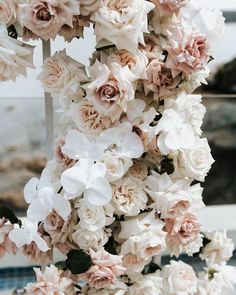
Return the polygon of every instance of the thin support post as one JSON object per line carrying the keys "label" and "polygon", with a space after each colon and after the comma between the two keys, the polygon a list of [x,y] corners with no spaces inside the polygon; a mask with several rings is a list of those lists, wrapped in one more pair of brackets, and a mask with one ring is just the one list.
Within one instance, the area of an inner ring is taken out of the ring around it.
{"label": "thin support post", "polygon": [[[53,99],[49,93],[45,92],[44,93],[45,108],[46,126],[46,145],[47,159],[48,161],[52,159],[53,159],[54,152],[53,154],[54,141],[54,121],[53,117],[54,113],[53,108]],[[51,56],[51,51],[50,40],[48,41],[42,41],[43,59],[43,61],[47,58]]]}

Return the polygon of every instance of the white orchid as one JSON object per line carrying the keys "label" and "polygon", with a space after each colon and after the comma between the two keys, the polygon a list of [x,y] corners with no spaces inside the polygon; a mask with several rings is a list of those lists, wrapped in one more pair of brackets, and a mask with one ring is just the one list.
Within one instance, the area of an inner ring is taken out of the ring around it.
{"label": "white orchid", "polygon": [[71,207],[70,202],[61,195],[54,192],[54,189],[50,186],[44,186],[40,187],[40,181],[36,178],[32,178],[26,185],[24,189],[24,194],[26,202],[30,204],[27,211],[27,217],[34,217],[35,220],[40,221],[44,221],[50,213],[54,210],[65,220],[67,219],[71,211]]}
{"label": "white orchid", "polygon": [[47,244],[43,238],[39,235],[38,230],[38,221],[32,217],[29,217],[25,219],[24,218],[22,226],[20,229],[19,227],[14,229],[10,232],[9,237],[16,245],[19,248],[25,245],[30,245],[33,241],[37,245],[38,249],[46,253],[49,249]]}
{"label": "white orchid", "polygon": [[78,163],[73,167],[63,172],[61,179],[62,186],[67,194],[68,198],[72,199],[81,196],[83,193],[85,201],[91,204],[97,206],[102,206],[106,204],[111,200],[112,196],[112,190],[110,185],[106,177],[106,169],[105,165],[99,162],[94,163],[93,161],[84,159],[80,159]]}
{"label": "white orchid", "polygon": [[162,117],[158,123],[156,129],[156,135],[158,133],[157,144],[161,152],[165,155],[169,154],[171,151],[175,151],[181,149],[190,149],[194,147],[195,142],[195,138],[194,131],[192,125],[185,121],[185,118],[181,116],[178,112],[173,109],[168,109],[163,112]]}
{"label": "white orchid", "polygon": [[83,158],[82,159],[99,160],[103,155],[105,146],[89,139],[85,135],[80,132],[76,130],[69,130],[65,139],[65,145],[61,148],[62,152],[70,158],[76,160]]}
{"label": "white orchid", "polygon": [[124,157],[131,158],[140,158],[144,151],[144,148],[142,142],[137,134],[133,132],[133,127],[130,123],[126,122],[120,124],[116,127],[108,129],[104,131],[100,134],[100,141],[108,147],[111,147],[112,151],[113,149],[117,155],[120,155]]}

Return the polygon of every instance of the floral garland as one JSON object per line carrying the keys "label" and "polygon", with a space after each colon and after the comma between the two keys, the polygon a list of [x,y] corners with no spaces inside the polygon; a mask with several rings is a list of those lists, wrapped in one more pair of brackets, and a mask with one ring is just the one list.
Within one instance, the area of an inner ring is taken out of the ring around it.
{"label": "floral garland", "polygon": [[[39,179],[33,178],[25,185],[24,196],[29,206],[26,219],[21,222],[9,208],[0,207],[0,256],[20,251],[36,263],[50,265],[45,270],[35,269],[37,282],[26,285],[26,294],[50,294],[151,295],[209,295],[226,294],[235,282],[235,268],[225,265],[231,257],[234,247],[232,242],[224,232],[202,232],[196,215],[203,207],[201,184],[214,161],[207,140],[201,137],[201,127],[205,109],[201,102],[201,96],[191,94],[209,75],[208,63],[212,60],[214,44],[222,32],[224,25],[222,14],[218,11],[198,7],[194,1],[176,0],[0,0],[0,81],[13,80],[19,75],[25,75],[27,67],[33,67],[33,47],[24,43],[30,39],[48,40],[61,34],[68,43],[75,37],[82,37],[84,27],[93,24],[97,40],[97,46],[88,68],[69,57],[65,51],[58,52],[53,56],[46,59],[39,77],[45,90],[59,101],[65,128],[55,146],[55,158],[48,163]],[[191,266],[183,262],[174,260],[165,266],[158,265],[158,258],[165,252],[177,257],[182,253],[198,256],[207,263],[202,272],[196,274]],[[65,259],[53,264],[53,252],[55,248],[65,255]]]}

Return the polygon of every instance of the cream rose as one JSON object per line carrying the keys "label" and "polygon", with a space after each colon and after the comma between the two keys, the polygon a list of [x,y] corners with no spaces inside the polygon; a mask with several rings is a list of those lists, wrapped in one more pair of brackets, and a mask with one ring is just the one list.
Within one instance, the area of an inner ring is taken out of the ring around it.
{"label": "cream rose", "polygon": [[80,0],[80,11],[81,15],[86,16],[92,15],[91,14],[91,13],[97,10],[102,4],[102,0]]}
{"label": "cream rose", "polygon": [[135,159],[134,161],[133,159],[133,164],[129,169],[127,173],[128,178],[129,177],[132,177],[140,179],[141,181],[145,180],[148,175],[148,167],[146,162],[142,160],[139,160]]}
{"label": "cream rose", "polygon": [[211,150],[209,146],[208,142],[206,138],[201,138],[203,139],[198,139],[195,146],[190,150],[180,150],[178,154],[177,161],[177,169],[185,176],[193,178],[199,181],[204,181],[205,178],[211,167],[211,166],[214,162],[214,160],[211,154]]}
{"label": "cream rose", "polygon": [[101,161],[106,167],[107,171],[106,174],[107,179],[112,183],[115,182],[123,177],[131,166],[132,166],[133,163],[131,159],[124,157],[120,156],[113,152],[107,151],[102,158]]}
{"label": "cream rose", "polygon": [[124,274],[125,269],[122,265],[122,257],[118,255],[112,255],[104,250],[104,248],[102,248],[97,252],[91,251],[91,257],[93,262],[93,266],[85,273],[82,276],[83,279],[89,283],[90,287],[100,290],[99,289],[109,288],[113,286],[117,283],[117,277],[122,275],[123,274]]}
{"label": "cream rose", "polygon": [[121,223],[121,228],[118,234],[118,238],[122,241],[123,240],[124,242],[121,246],[120,254],[124,256],[124,257],[129,254],[135,255],[139,261],[144,259],[148,263],[150,259],[154,256],[158,255],[165,250],[166,246],[165,240],[166,234],[163,230],[164,223],[157,217],[154,210],[149,213],[144,213],[137,216],[129,219]]}
{"label": "cream rose", "polygon": [[96,135],[100,133],[102,131],[111,127],[112,121],[110,117],[103,115],[97,111],[90,101],[87,100],[87,99],[83,99],[76,104],[72,104],[71,109],[71,111],[72,117],[76,125],[81,131],[86,133],[89,135]]}
{"label": "cream rose", "polygon": [[148,33],[147,14],[155,7],[152,3],[142,0],[136,0],[135,2],[131,0],[123,0],[113,1],[105,0],[102,5],[97,11],[93,13],[91,18],[95,23],[95,33],[97,36],[98,41],[102,39],[106,39],[116,45],[118,49],[125,49],[135,53],[139,42],[143,44],[144,43],[143,36],[143,32]]}
{"label": "cream rose", "polygon": [[197,288],[197,278],[195,273],[193,269],[190,265],[186,264],[181,261],[171,261],[171,264],[169,265],[164,266],[162,270],[163,286],[163,293],[165,294],[172,295],[181,294],[192,295],[196,294]]}
{"label": "cream rose", "polygon": [[74,0],[19,0],[19,20],[22,26],[24,26],[30,30],[35,34],[41,38],[45,40],[56,37],[56,36],[63,25],[67,25],[73,28],[73,15],[79,15],[79,3]]}
{"label": "cream rose", "polygon": [[86,230],[92,231],[96,231],[101,229],[107,225],[107,221],[104,209],[105,208],[91,205],[84,201],[84,199],[79,199],[79,202],[75,205],[78,209],[78,214],[80,221],[80,227]]}
{"label": "cream rose", "polygon": [[139,278],[140,275],[144,268],[147,263],[146,259],[141,259],[137,257],[137,255],[129,253],[123,257],[123,265],[126,269],[126,272],[125,272],[129,277],[133,278],[137,276]]}
{"label": "cream rose", "polygon": [[91,101],[96,109],[101,113],[105,115],[109,115],[113,121],[119,118],[122,111],[126,111],[127,105],[128,102],[134,99],[134,89],[132,83],[136,78],[131,72],[127,66],[122,68],[120,65],[114,62],[111,64],[109,68],[104,64],[100,63],[98,60],[90,67],[89,71],[91,76],[91,82],[86,85],[87,96],[86,98]]}
{"label": "cream rose", "polygon": [[161,276],[159,272],[156,272],[156,273],[143,276],[141,279],[131,286],[130,286],[128,290],[127,295],[159,295],[164,294],[161,292],[162,286],[162,280]]}
{"label": "cream rose", "polygon": [[197,212],[204,208],[204,204],[202,200],[202,192],[203,190],[199,184],[191,185],[191,180],[187,179],[173,179],[165,173],[161,175],[152,170],[152,175],[148,176],[146,183],[148,187],[147,192],[152,197],[155,202],[155,204],[150,205],[161,213],[161,218],[174,218],[182,215],[188,212]]}
{"label": "cream rose", "polygon": [[54,56],[47,58],[44,63],[41,74],[38,77],[46,91],[52,94],[52,96],[69,96],[77,94],[80,90],[80,84],[88,80],[85,70],[84,66],[78,62],[67,56],[65,50],[55,53]]}
{"label": "cream rose", "polygon": [[26,44],[18,40],[9,37],[5,28],[1,26],[0,31],[0,81],[4,81],[11,80],[15,81],[16,77],[20,75],[26,76],[26,68],[34,68],[33,63],[33,55],[34,47]]}
{"label": "cream rose", "polygon": [[206,238],[210,240],[210,242],[205,246],[204,247],[200,256],[202,259],[206,260],[207,264],[210,266],[218,265],[222,265],[226,263],[232,257],[234,249],[234,245],[232,239],[230,239],[226,236],[226,232],[221,232],[218,231],[214,232],[209,232],[205,233]]}
{"label": "cream rose", "polygon": [[143,184],[139,179],[131,177],[127,177],[120,180],[113,184],[113,189],[112,206],[113,206],[115,211],[114,211],[116,215],[134,216],[140,213],[140,211],[145,209],[147,201],[148,201],[146,193],[144,190],[144,186]]}
{"label": "cream rose", "polygon": [[0,23],[5,24],[8,26],[13,23],[16,19],[17,13],[17,5],[15,0],[0,0]]}
{"label": "cream rose", "polygon": [[92,249],[96,251],[102,248],[107,242],[108,241],[108,237],[106,233],[103,229],[99,229],[95,231],[91,231],[86,229],[83,229],[79,223],[75,228],[74,230],[75,230],[72,236],[74,242],[80,249],[87,250]]}
{"label": "cream rose", "polygon": [[196,216],[190,213],[186,213],[185,215],[178,217],[174,219],[165,219],[166,224],[165,229],[167,232],[167,247],[171,255],[175,255],[177,257],[184,251],[189,255],[191,255],[198,252],[202,245],[202,236],[200,233],[200,226],[197,220]]}

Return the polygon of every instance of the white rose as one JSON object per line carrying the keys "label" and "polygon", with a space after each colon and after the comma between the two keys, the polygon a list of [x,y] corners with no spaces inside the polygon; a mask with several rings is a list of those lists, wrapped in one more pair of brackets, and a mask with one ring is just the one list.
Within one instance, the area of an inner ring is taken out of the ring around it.
{"label": "white rose", "polygon": [[95,206],[91,205],[84,201],[84,199],[80,199],[78,203],[74,206],[79,208],[78,209],[78,215],[80,219],[80,227],[86,230],[93,231],[97,231],[105,227],[106,223],[106,216],[103,207]]}
{"label": "white rose", "polygon": [[117,155],[116,153],[109,151],[107,151],[102,158],[101,161],[106,167],[107,170],[106,175],[107,179],[112,183],[122,178],[126,173],[133,163],[131,159]]}
{"label": "white rose", "polygon": [[99,250],[101,248],[107,243],[108,239],[108,238],[104,230],[102,229],[95,231],[91,231],[84,229],[79,224],[75,227],[75,231],[72,236],[73,240],[75,243],[80,249],[87,250],[92,249],[95,251]]}
{"label": "white rose", "polygon": [[166,234],[163,230],[164,223],[157,217],[154,210],[149,213],[140,214],[138,217],[139,218],[135,217],[121,223],[121,229],[117,237],[126,241],[121,245],[121,252],[120,254],[124,256],[130,254],[136,255],[137,259],[144,260],[148,263],[149,259],[154,256],[158,255],[165,250],[166,246],[165,240]]}
{"label": "white rose", "polygon": [[208,143],[207,139],[203,138],[204,139],[198,139],[196,140],[196,144],[192,149],[186,150],[180,150],[178,154],[177,161],[177,165],[178,165],[177,169],[185,176],[188,177],[193,178],[199,181],[204,181],[205,178],[211,167],[211,166],[214,162],[214,160],[211,154],[211,150]]}
{"label": "white rose", "polygon": [[161,175],[152,170],[152,175],[148,176],[146,180],[147,188],[148,186],[147,193],[151,196],[155,203],[150,207],[153,207],[161,213],[161,218],[174,218],[184,214],[188,211],[196,212],[203,208],[202,195],[202,189],[199,184],[194,185],[190,187],[191,181],[187,179],[181,179],[173,180],[165,173]]}
{"label": "white rose", "polygon": [[126,272],[125,273],[133,280],[137,277],[139,278],[141,274],[142,271],[147,263],[146,259],[141,259],[137,257],[137,255],[129,253],[123,257],[123,266],[126,268]]}
{"label": "white rose", "polygon": [[90,102],[86,99],[82,99],[82,100],[75,104],[71,104],[71,110],[72,118],[74,121],[76,125],[81,131],[86,133],[90,135],[96,135],[100,133],[102,131],[110,127],[111,127],[111,123],[112,123],[110,118],[99,113],[94,107],[91,102]]}
{"label": "white rose", "polygon": [[155,133],[158,134],[157,141],[157,145],[159,149],[164,155],[168,155],[171,151],[175,151],[181,149],[190,149],[194,146],[195,142],[195,136],[193,126],[188,122],[186,120],[185,116],[178,112],[173,109],[166,109],[163,113],[161,118],[158,122]]}
{"label": "white rose", "polygon": [[65,50],[53,54],[55,55],[46,59],[43,65],[42,71],[38,78],[41,82],[43,86],[46,91],[51,93],[52,96],[72,96],[78,94],[82,97],[82,91],[80,87],[81,83],[86,82],[88,79],[85,70],[84,66],[70,57],[66,55]]}
{"label": "white rose", "polygon": [[181,261],[171,261],[171,264],[169,265],[164,266],[162,270],[163,286],[163,294],[174,295],[178,294],[185,295],[191,295],[196,294],[197,288],[197,278],[195,273],[193,269],[190,265],[186,264]]}
{"label": "white rose", "polygon": [[159,295],[163,293],[161,293],[162,285],[162,279],[159,273],[157,271],[157,273],[145,275],[137,282],[133,285],[129,287],[129,289],[127,293],[127,295]]}
{"label": "white rose", "polygon": [[81,15],[85,16],[89,16],[92,12],[96,11],[102,4],[102,0],[80,0],[80,11]]}
{"label": "white rose", "polygon": [[26,68],[34,68],[33,61],[33,55],[34,47],[26,44],[18,40],[12,38],[8,36],[6,29],[2,26],[0,29],[0,65],[1,63],[0,72],[0,81],[4,81],[11,80],[15,81],[16,77],[20,75],[26,76]]}
{"label": "white rose", "polygon": [[111,203],[114,208],[115,215],[116,214],[120,216],[120,215],[131,216],[135,216],[140,213],[140,211],[145,209],[146,208],[146,204],[148,200],[146,192],[144,190],[144,185],[139,179],[131,177],[126,177],[122,179],[113,184],[113,192],[112,203]]}
{"label": "white rose", "polygon": [[201,103],[202,99],[201,95],[191,95],[184,92],[182,92],[174,99],[169,99],[165,100],[165,108],[168,109],[173,109],[181,115],[185,120],[185,122],[190,124],[193,128],[195,134],[197,135],[201,135],[202,131],[201,132],[201,128],[206,110],[205,106]]}
{"label": "white rose", "polygon": [[8,26],[16,20],[17,12],[17,6],[15,1],[13,0],[0,0],[0,23],[5,24]]}
{"label": "white rose", "polygon": [[205,234],[206,238],[210,240],[210,242],[205,246],[204,247],[202,251],[202,254],[200,254],[200,257],[205,260],[209,266],[225,264],[232,257],[234,249],[234,245],[233,241],[226,236],[226,232],[221,232],[218,231],[214,232],[208,232]]}
{"label": "white rose", "polygon": [[109,115],[113,121],[118,120],[122,111],[126,111],[127,105],[129,101],[134,99],[134,89],[132,83],[136,80],[136,76],[134,76],[127,66],[122,68],[121,65],[114,62],[110,64],[109,68],[97,60],[89,69],[90,74],[92,82],[89,83],[85,86],[87,94],[86,98],[91,101],[96,109],[101,113],[105,115]]}
{"label": "white rose", "polygon": [[140,179],[141,181],[145,180],[148,175],[148,167],[146,162],[142,160],[135,160],[137,159],[133,160],[133,164],[129,169],[127,173],[127,176],[134,177]]}
{"label": "white rose", "polygon": [[102,5],[97,11],[93,13],[91,18],[95,23],[95,33],[97,37],[98,41],[102,39],[106,39],[116,45],[118,49],[126,49],[132,52],[135,52],[138,46],[138,43],[144,44],[143,35],[144,32],[148,33],[147,14],[155,7],[152,3],[142,0],[136,0],[135,2],[132,0],[119,0],[114,3],[113,1],[105,0]]}

